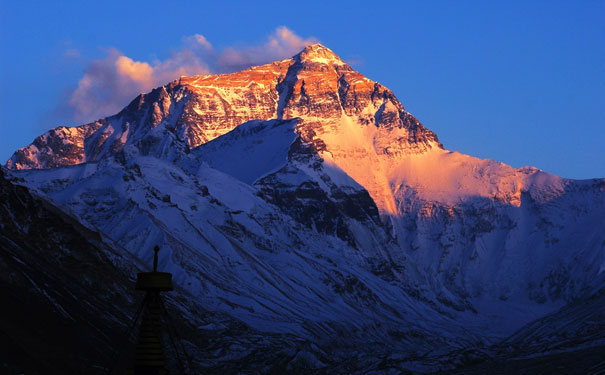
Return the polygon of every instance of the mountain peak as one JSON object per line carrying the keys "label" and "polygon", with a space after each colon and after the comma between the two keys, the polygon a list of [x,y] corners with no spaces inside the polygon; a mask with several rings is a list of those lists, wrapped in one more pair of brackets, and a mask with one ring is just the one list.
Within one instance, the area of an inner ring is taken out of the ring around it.
{"label": "mountain peak", "polygon": [[[431,148],[433,143],[441,148],[436,135],[408,113],[390,90],[355,71],[331,50],[320,44],[311,44],[291,58],[227,74],[185,77],[136,98],[124,110],[113,116],[74,128],[58,127],[35,139],[32,144],[16,151],[5,165],[12,169],[51,168],[97,160],[120,151],[128,144],[142,154],[169,158],[176,157],[182,150],[194,148],[227,133],[247,121],[262,119],[283,119],[304,118],[309,120],[304,124],[318,136],[320,128],[332,134],[330,129],[340,127],[343,116],[358,124],[360,129],[372,125],[380,130],[382,148],[391,154],[422,153]],[[314,142],[313,137],[304,141]],[[161,141],[163,135],[168,142]]]}
{"label": "mountain peak", "polygon": [[300,53],[294,56],[294,58],[302,62],[311,62],[327,64],[346,65],[344,61],[330,49],[318,43],[306,46]]}

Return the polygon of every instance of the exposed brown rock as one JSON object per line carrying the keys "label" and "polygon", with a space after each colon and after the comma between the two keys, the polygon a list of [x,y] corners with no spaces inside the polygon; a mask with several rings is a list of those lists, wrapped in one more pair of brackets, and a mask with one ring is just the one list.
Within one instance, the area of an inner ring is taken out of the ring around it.
{"label": "exposed brown rock", "polygon": [[[32,144],[16,151],[5,165],[12,169],[42,169],[93,161],[118,152],[131,143],[142,153],[163,157],[170,153],[159,145],[158,137],[162,138],[162,131],[170,132],[188,148],[196,147],[230,131],[239,125],[250,120],[280,118],[286,119],[304,117],[306,121],[300,123],[313,131],[300,131],[307,135],[304,141],[313,142],[313,136],[338,125],[342,116],[350,116],[363,125],[405,130],[396,143],[383,146],[386,152],[422,152],[430,142],[438,142],[436,135],[424,127],[408,113],[390,90],[356,72],[329,49],[318,44],[307,47],[297,55],[291,58],[229,74],[184,77],[137,97],[119,113],[92,123],[71,128],[58,127],[40,136]],[[156,127],[162,128],[152,134]]]}

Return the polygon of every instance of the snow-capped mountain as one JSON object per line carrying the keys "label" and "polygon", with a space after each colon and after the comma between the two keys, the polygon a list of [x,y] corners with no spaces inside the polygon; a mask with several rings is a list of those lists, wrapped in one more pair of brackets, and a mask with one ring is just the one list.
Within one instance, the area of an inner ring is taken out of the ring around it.
{"label": "snow-capped mountain", "polygon": [[[389,89],[359,74],[323,45],[311,45],[292,58],[226,75],[185,77],[138,97],[117,115],[74,128],[59,127],[35,139],[34,143],[17,151],[7,163],[12,176],[145,262],[150,262],[153,245],[162,245],[162,267],[174,273],[176,282],[208,310],[230,316],[263,333],[294,335],[310,345],[296,354],[309,372],[351,373],[357,371],[432,371],[468,363],[467,349],[523,342],[523,332],[535,332],[541,318],[555,319],[560,308],[575,312],[581,321],[595,318],[580,302],[602,294],[605,280],[605,179],[571,181],[528,167],[518,169],[490,160],[483,160],[444,149],[436,136],[407,112]],[[602,335],[583,340],[583,345],[603,345]],[[557,349],[533,346],[534,354]],[[582,337],[583,328],[568,334]]]}
{"label": "snow-capped mountain", "polygon": [[152,138],[163,139],[163,132],[172,132],[181,142],[185,150],[196,147],[228,132],[246,121],[275,118],[286,119],[304,115],[326,120],[336,120],[344,110],[347,115],[356,117],[364,124],[370,123],[387,127],[404,126],[410,145],[425,144],[430,140],[436,141],[436,136],[425,128],[412,116],[406,112],[391,91],[354,71],[331,51],[319,44],[307,48],[293,58],[247,69],[238,73],[209,76],[183,77],[149,93],[140,95],[118,114],[78,127],[58,127],[35,139],[32,144],[17,151],[7,163],[7,167],[15,169],[50,168],[98,160],[119,151],[126,145],[136,145],[144,154],[165,157],[177,152],[158,140],[156,145]]}

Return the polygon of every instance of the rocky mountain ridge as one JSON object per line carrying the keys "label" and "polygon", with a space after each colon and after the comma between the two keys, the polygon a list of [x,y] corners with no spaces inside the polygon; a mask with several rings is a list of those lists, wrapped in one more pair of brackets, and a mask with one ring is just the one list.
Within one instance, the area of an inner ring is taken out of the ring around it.
{"label": "rocky mountain ridge", "polygon": [[[289,119],[308,114],[325,120],[337,117],[341,112],[358,117],[360,122],[388,128],[397,127],[405,130],[410,141],[418,139],[427,145],[429,141],[437,142],[436,135],[424,127],[404,109],[390,90],[354,71],[331,51],[320,45],[312,45],[290,59],[250,68],[237,73],[208,76],[184,77],[136,98],[118,114],[78,127],[58,127],[36,138],[32,144],[16,151],[6,164],[9,169],[35,169],[77,164],[96,160],[116,153],[127,145],[134,145],[142,154],[159,156],[170,151],[158,145],[150,145],[150,133],[171,131],[188,150],[224,134],[247,121],[261,119]],[[162,130],[153,130],[161,124]]]}

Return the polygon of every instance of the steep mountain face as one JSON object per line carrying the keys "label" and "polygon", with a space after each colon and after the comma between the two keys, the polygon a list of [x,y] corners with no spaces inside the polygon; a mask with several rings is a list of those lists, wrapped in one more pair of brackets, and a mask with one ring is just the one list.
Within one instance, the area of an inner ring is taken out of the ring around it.
{"label": "steep mountain face", "polygon": [[34,196],[24,187],[15,185],[6,180],[3,169],[0,169],[0,278],[4,298],[0,322],[2,353],[0,357],[0,373],[78,373],[90,368],[90,364],[108,364],[112,355],[111,346],[112,341],[119,342],[124,328],[119,322],[128,320],[128,316],[134,313],[133,290],[124,270],[115,265],[127,254],[115,253],[103,243],[99,234],[84,227],[75,220],[47,202]]}
{"label": "steep mountain face", "polygon": [[[605,179],[571,181],[528,167],[518,169],[490,160],[483,160],[445,150],[435,135],[407,113],[391,91],[356,72],[325,46],[311,45],[292,58],[226,75],[186,77],[138,97],[119,114],[77,128],[56,128],[15,153],[7,163],[12,176],[147,263],[156,242],[165,249],[161,263],[193,299],[213,312],[230,316],[267,335],[291,335],[297,338],[292,361],[280,359],[284,366],[302,366],[309,372],[352,373],[358,371],[436,371],[500,356],[502,352],[518,356],[573,349],[578,346],[528,345],[527,337],[553,338],[548,330],[559,317],[576,316],[578,329],[569,329],[569,340],[589,347],[602,345],[602,337],[584,334],[595,318],[593,300],[601,298],[605,279]],[[464,351],[481,347],[479,358]],[[220,367],[215,357],[209,366]]]}
{"label": "steep mountain face", "polygon": [[[132,363],[135,334],[125,334],[144,296],[134,290],[134,277],[141,269],[148,270],[140,260],[103,235],[82,225],[73,217],[26,188],[8,180],[4,169],[0,167],[0,285],[3,291],[3,306],[0,312],[0,372],[4,374],[92,374],[123,373]],[[243,368],[256,373],[283,373],[292,368],[315,366],[312,361],[316,357],[322,358],[324,367],[332,364],[326,354],[301,337],[256,331],[242,322],[227,315],[206,310],[199,301],[183,289],[166,294],[167,307],[173,318],[172,323],[192,359],[186,363],[192,373],[222,374],[231,373]],[[167,348],[170,369],[179,374],[174,352]]]}
{"label": "steep mountain face", "polygon": [[337,119],[342,111],[364,123],[405,129],[406,138],[413,144],[437,140],[436,136],[424,127],[402,107],[391,91],[354,71],[331,51],[320,45],[312,45],[292,58],[230,74],[211,76],[185,77],[138,97],[119,113],[92,123],[72,128],[61,127],[54,129],[35,139],[33,144],[19,150],[7,161],[7,167],[13,169],[50,168],[97,160],[116,153],[127,145],[135,145],[141,154],[165,157],[174,153],[173,145],[161,142],[169,132],[188,150],[226,133],[248,120],[279,118],[289,119],[305,114],[324,119]]}

